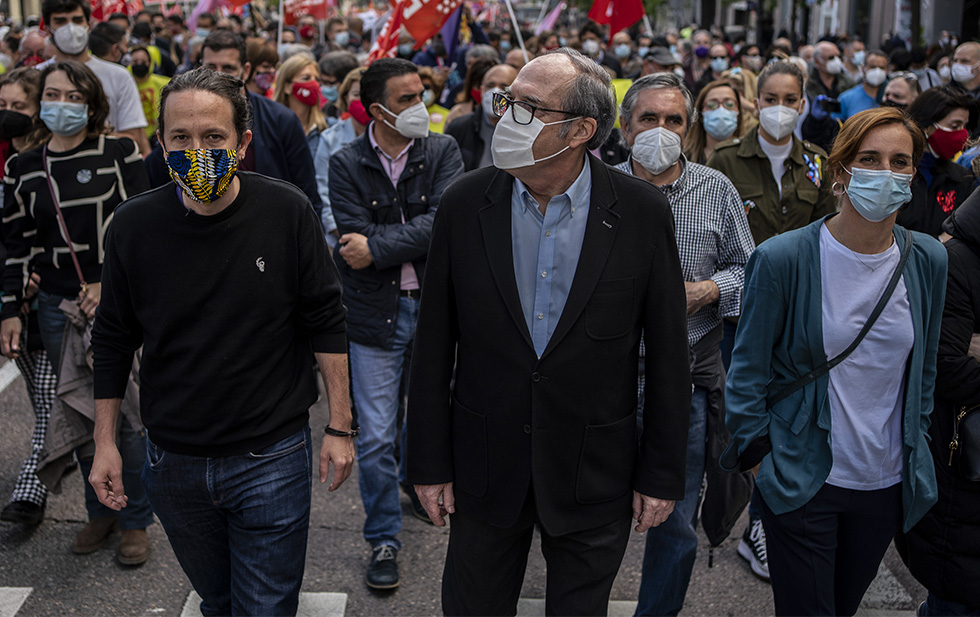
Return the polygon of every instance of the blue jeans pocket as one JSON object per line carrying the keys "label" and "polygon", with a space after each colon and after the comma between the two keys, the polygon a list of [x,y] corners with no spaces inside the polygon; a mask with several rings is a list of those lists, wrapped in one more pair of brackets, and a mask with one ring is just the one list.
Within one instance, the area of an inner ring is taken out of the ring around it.
{"label": "blue jeans pocket", "polygon": [[298,442],[292,443],[283,443],[293,438],[291,437],[271,445],[257,451],[252,451],[248,453],[249,458],[258,459],[271,459],[288,456],[290,454],[304,449],[306,444],[305,437]]}
{"label": "blue jeans pocket", "polygon": [[147,464],[151,469],[155,470],[159,469],[162,465],[166,456],[166,452],[147,438],[146,440],[147,448],[147,455],[146,460]]}

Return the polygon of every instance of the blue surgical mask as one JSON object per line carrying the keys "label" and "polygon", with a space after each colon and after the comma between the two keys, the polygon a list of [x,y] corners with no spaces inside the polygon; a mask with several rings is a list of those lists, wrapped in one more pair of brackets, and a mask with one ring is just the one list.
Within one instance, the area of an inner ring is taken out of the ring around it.
{"label": "blue surgical mask", "polygon": [[195,32],[196,36],[203,38],[206,38],[210,33],[210,29],[206,28],[197,28]]}
{"label": "blue surgical mask", "polygon": [[341,47],[345,47],[349,44],[350,40],[350,35],[348,31],[342,31],[337,33],[334,37],[333,41],[337,46]]}
{"label": "blue surgical mask", "polygon": [[413,48],[411,44],[398,44],[398,55],[403,56],[411,56]]}
{"label": "blue surgical mask", "polygon": [[719,73],[723,72],[729,68],[729,62],[727,58],[721,57],[717,57],[712,59],[710,64],[713,71]]}
{"label": "blue surgical mask", "polygon": [[500,47],[501,51],[505,52],[505,53],[511,50],[513,45],[509,42],[511,41],[503,40],[500,43]]}
{"label": "blue surgical mask", "polygon": [[88,104],[56,101],[41,101],[40,118],[51,132],[60,136],[73,136],[86,128],[89,117]]}
{"label": "blue surgical mask", "polygon": [[427,107],[425,108],[431,107],[435,99],[435,95],[432,89],[427,88],[423,90],[422,98],[423,104]]}
{"label": "blue surgical mask", "polygon": [[856,211],[864,218],[871,222],[881,222],[911,200],[910,183],[913,175],[896,173],[889,170],[875,170],[853,167],[850,171],[846,170],[852,177],[850,183],[844,189]]}
{"label": "blue surgical mask", "polygon": [[339,97],[338,89],[336,85],[321,85],[321,95],[331,103],[336,103]]}
{"label": "blue surgical mask", "polygon": [[646,55],[650,50],[651,49],[647,46],[642,46],[638,48],[637,53],[638,55],[641,59],[645,57]]}
{"label": "blue surgical mask", "polygon": [[568,42],[568,41],[566,37],[559,37],[559,45],[563,47],[567,46]]}
{"label": "blue surgical mask", "polygon": [[738,112],[720,107],[714,110],[703,111],[703,125],[706,132],[715,139],[719,140],[723,140],[727,139],[733,135],[736,129],[738,121]]}
{"label": "blue surgical mask", "polygon": [[625,59],[629,58],[631,54],[631,50],[630,45],[624,43],[616,46],[614,50],[617,57],[621,59]]}

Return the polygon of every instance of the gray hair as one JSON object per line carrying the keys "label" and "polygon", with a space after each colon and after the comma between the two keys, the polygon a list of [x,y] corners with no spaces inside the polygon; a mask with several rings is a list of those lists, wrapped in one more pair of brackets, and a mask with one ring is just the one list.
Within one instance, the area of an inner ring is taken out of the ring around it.
{"label": "gray hair", "polygon": [[281,53],[280,54],[280,62],[284,62],[293,56],[302,55],[307,56],[315,62],[316,62],[316,58],[310,49],[302,44],[294,43],[290,44],[285,44]]}
{"label": "gray hair", "polygon": [[494,61],[495,64],[500,62],[500,55],[498,51],[490,45],[484,44],[478,44],[472,46],[465,54],[465,61],[468,65],[477,60],[482,58],[486,58]]}
{"label": "gray hair", "polygon": [[[611,85],[611,79],[608,72],[592,59],[573,49],[566,47],[562,47],[548,52],[544,55],[560,54],[568,58],[578,73],[561,97],[564,102],[563,109],[571,114],[595,120],[597,125],[595,133],[586,145],[587,149],[592,150],[599,147],[608,139],[614,125],[616,101]],[[559,139],[565,139],[571,131],[571,122],[561,125],[558,134]]]}
{"label": "gray hair", "polygon": [[681,78],[672,72],[661,72],[644,76],[634,82],[625,95],[620,108],[620,123],[624,131],[628,131],[632,119],[632,115],[640,92],[650,89],[672,89],[678,91],[685,98],[686,124],[689,129],[697,121],[697,115],[692,94]]}

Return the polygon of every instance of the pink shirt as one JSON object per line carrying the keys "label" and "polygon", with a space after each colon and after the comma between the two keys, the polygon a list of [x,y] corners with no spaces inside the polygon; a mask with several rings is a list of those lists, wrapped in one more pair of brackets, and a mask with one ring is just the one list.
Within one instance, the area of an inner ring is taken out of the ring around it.
{"label": "pink shirt", "polygon": [[[378,156],[393,186],[397,187],[397,183],[407,163],[408,153],[414,144],[415,140],[411,140],[405,148],[394,158],[388,156],[379,146],[373,135],[374,121],[368,127],[369,142]],[[401,290],[416,290],[420,288],[418,280],[412,263],[408,262],[401,265]],[[402,224],[405,223],[404,212],[400,210]]]}

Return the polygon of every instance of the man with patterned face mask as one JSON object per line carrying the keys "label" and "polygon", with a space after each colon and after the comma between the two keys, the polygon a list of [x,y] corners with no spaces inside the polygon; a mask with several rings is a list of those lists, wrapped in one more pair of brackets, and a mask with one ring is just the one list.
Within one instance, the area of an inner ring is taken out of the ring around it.
{"label": "man with patterned face mask", "polygon": [[[443,580],[443,613],[450,615],[514,615],[534,530],[538,526],[548,569],[547,615],[605,615],[611,588],[628,543],[632,517],[639,533],[664,522],[684,492],[684,474],[691,387],[685,331],[685,294],[668,202],[651,184],[615,171],[587,152],[607,140],[616,114],[609,74],[593,60],[565,47],[532,60],[520,72],[507,93],[494,95],[498,121],[492,141],[493,165],[462,176],[446,193],[434,224],[409,393],[409,477],[434,524],[442,526],[448,513],[452,523]],[[647,362],[647,426],[638,439],[636,414],[637,352],[642,330],[657,355]]]}
{"label": "man with patterned face mask", "polygon": [[[353,397],[361,433],[357,445],[360,490],[366,516],[362,534],[373,550],[366,577],[368,587],[389,590],[400,585],[396,556],[401,546],[397,535],[402,527],[398,480],[403,481],[407,448],[401,447],[401,473],[395,459],[396,428],[403,378],[408,372],[433,219],[446,186],[464,171],[458,148],[450,137],[429,133],[429,115],[421,98],[424,90],[416,65],[402,59],[382,59],[375,62],[360,76],[360,99],[371,120],[365,132],[329,159],[329,195],[340,238],[334,258],[340,270],[348,316]],[[412,512],[420,518],[426,518],[417,501]]]}
{"label": "man with patterned face mask", "polygon": [[[754,245],[741,199],[731,182],[719,171],[688,161],[680,149],[695,114],[693,97],[680,78],[671,72],[641,77],[626,93],[620,111],[623,134],[632,151],[631,158],[616,168],[652,183],[662,190],[670,204],[687,297],[687,336],[695,361],[692,367],[693,389],[687,450],[687,472],[684,496],[664,525],[648,531],[636,615],[673,615],[682,608],[694,563],[698,541],[695,528],[702,482],[708,476],[707,491],[730,497],[737,492],[726,491],[726,483],[740,481],[731,474],[716,473],[717,459],[709,456],[705,444],[724,439],[723,408],[724,369],[721,362],[722,318],[738,317],[744,280],[744,269]],[[721,499],[725,507],[736,513],[748,503],[750,482],[744,480],[742,501]],[[642,416],[646,383],[640,375],[638,411]],[[703,513],[706,528],[710,514],[707,507]],[[641,362],[645,357],[645,345],[640,346]]]}
{"label": "man with patterned face mask", "polygon": [[336,490],[351,473],[354,457],[348,389],[345,320],[338,274],[330,260],[319,222],[307,197],[292,184],[237,169],[251,143],[249,108],[240,81],[205,68],[179,75],[163,89],[158,133],[173,182],[130,199],[116,211],[106,239],[102,295],[92,337],[95,358],[96,452],[90,479],[101,503],[117,511],[128,504],[113,433],[134,352],[142,346],[141,416],[147,431],[147,455],[142,480],[154,510],[164,527],[179,563],[200,596],[202,614],[295,615],[304,571],[311,501],[312,441],[308,410],[319,394],[309,363],[315,358],[325,383],[330,412],[320,451],[319,479],[324,482],[333,475],[329,490]]}

